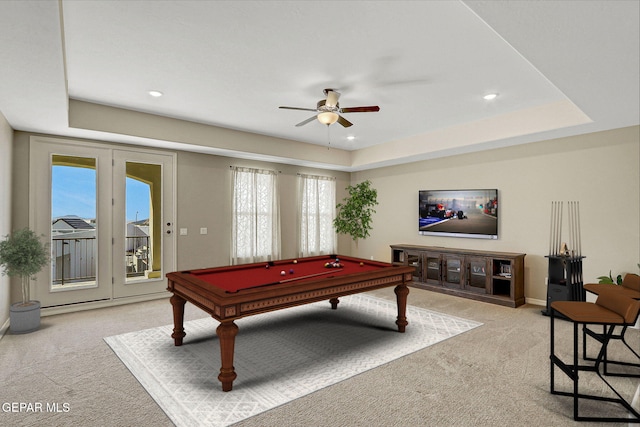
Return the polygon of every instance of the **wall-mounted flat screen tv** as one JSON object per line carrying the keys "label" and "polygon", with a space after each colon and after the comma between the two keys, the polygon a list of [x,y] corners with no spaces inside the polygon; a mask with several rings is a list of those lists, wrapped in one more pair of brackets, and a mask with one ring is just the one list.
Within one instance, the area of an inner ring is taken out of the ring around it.
{"label": "wall-mounted flat screen tv", "polygon": [[432,235],[473,238],[498,239],[498,189],[478,189],[476,190],[419,190],[419,220],[418,229],[420,235]]}

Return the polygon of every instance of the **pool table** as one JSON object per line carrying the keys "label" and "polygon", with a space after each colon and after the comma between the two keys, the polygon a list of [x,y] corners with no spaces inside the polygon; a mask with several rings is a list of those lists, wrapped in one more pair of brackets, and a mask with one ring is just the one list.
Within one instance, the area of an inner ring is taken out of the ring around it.
{"label": "pool table", "polygon": [[219,340],[221,356],[221,368],[218,378],[221,382],[223,391],[230,391],[234,380],[237,376],[233,366],[235,338],[239,330],[234,321],[243,317],[329,299],[332,308],[337,309],[339,297],[395,285],[398,313],[396,322],[399,332],[404,332],[408,323],[406,318],[407,284],[411,282],[414,268],[405,266],[396,266],[386,263],[338,255],[330,255],[248,264],[168,273],[168,291],[174,293],[170,299],[173,308],[174,326],[172,337],[176,346],[182,345],[185,334],[183,324],[185,303],[189,301],[208,313],[221,323],[216,330]]}

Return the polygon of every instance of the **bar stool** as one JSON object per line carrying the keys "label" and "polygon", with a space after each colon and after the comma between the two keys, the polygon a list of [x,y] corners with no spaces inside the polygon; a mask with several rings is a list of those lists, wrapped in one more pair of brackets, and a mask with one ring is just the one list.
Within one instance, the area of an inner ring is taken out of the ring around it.
{"label": "bar stool", "polygon": [[[585,284],[584,289],[593,294],[598,295],[603,292],[612,291],[629,297],[636,300],[640,300],[640,275],[629,273],[625,275],[621,285],[607,284]],[[608,360],[606,352],[603,358],[603,374],[613,376],[640,377],[640,374],[630,374],[612,373],[608,371],[608,364],[616,365],[640,367],[640,363],[636,363]],[[625,334],[627,330],[627,326],[623,326],[619,334],[612,334],[611,339],[621,340],[624,345],[640,360],[640,354],[629,345],[625,339]],[[583,359],[592,361],[596,359],[587,356],[586,341],[586,335],[594,337],[599,334],[590,329],[585,325],[583,328]],[[603,326],[603,335],[605,326]]]}
{"label": "bar stool", "polygon": [[[616,292],[604,292],[600,293],[595,303],[580,301],[556,301],[551,304],[550,327],[550,392],[553,394],[573,397],[574,409],[574,421],[590,421],[640,423],[640,413],[630,405],[603,375],[600,371],[600,366],[606,353],[607,346],[616,326],[629,326],[634,325],[640,313],[640,301],[635,300]],[[594,334],[593,338],[601,344],[600,350],[592,365],[579,363],[578,357],[579,325],[602,325],[604,329],[604,334]],[[567,363],[561,360],[555,353],[555,319],[557,313],[573,323],[573,363]],[[587,399],[619,403],[629,412],[630,418],[598,417],[584,417],[579,414],[579,399]],[[579,371],[586,371],[595,372],[599,377],[618,398],[584,394],[579,392]],[[573,381],[573,392],[555,390],[555,365]]]}

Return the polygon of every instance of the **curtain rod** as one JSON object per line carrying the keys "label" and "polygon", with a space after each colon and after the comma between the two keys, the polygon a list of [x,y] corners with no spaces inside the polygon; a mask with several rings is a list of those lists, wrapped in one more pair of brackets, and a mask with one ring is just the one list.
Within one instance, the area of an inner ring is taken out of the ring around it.
{"label": "curtain rod", "polygon": [[337,178],[334,176],[325,176],[321,175],[309,174],[297,173],[298,176],[305,176],[322,178],[333,179],[335,180]]}
{"label": "curtain rod", "polygon": [[[242,168],[256,170],[269,170],[271,169],[263,168],[247,167],[243,166],[239,166],[229,165],[230,169],[238,168]],[[283,173],[279,170],[270,170],[279,173]]]}

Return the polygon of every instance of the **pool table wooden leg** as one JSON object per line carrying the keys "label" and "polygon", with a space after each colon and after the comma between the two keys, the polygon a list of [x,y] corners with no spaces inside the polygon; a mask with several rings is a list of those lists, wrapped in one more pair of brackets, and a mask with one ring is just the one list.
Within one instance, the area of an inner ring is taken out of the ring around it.
{"label": "pool table wooden leg", "polygon": [[406,327],[408,323],[406,316],[406,312],[407,298],[409,291],[408,287],[404,284],[397,286],[394,291],[396,295],[397,299],[398,316],[396,322],[399,332],[404,333]]}
{"label": "pool table wooden leg", "polygon": [[181,346],[184,338],[186,334],[184,331],[183,323],[184,319],[184,309],[186,300],[174,294],[170,299],[173,309],[174,327],[173,332],[171,336],[174,340],[175,346]]}
{"label": "pool table wooden leg", "polygon": [[221,355],[221,364],[220,373],[218,377],[222,384],[222,390],[227,392],[232,390],[232,384],[237,376],[233,365],[235,338],[238,332],[238,326],[232,321],[224,321],[217,327],[216,332],[219,339]]}
{"label": "pool table wooden leg", "polygon": [[339,302],[339,299],[337,298],[331,298],[329,302],[330,302],[332,310],[333,309],[336,310]]}

